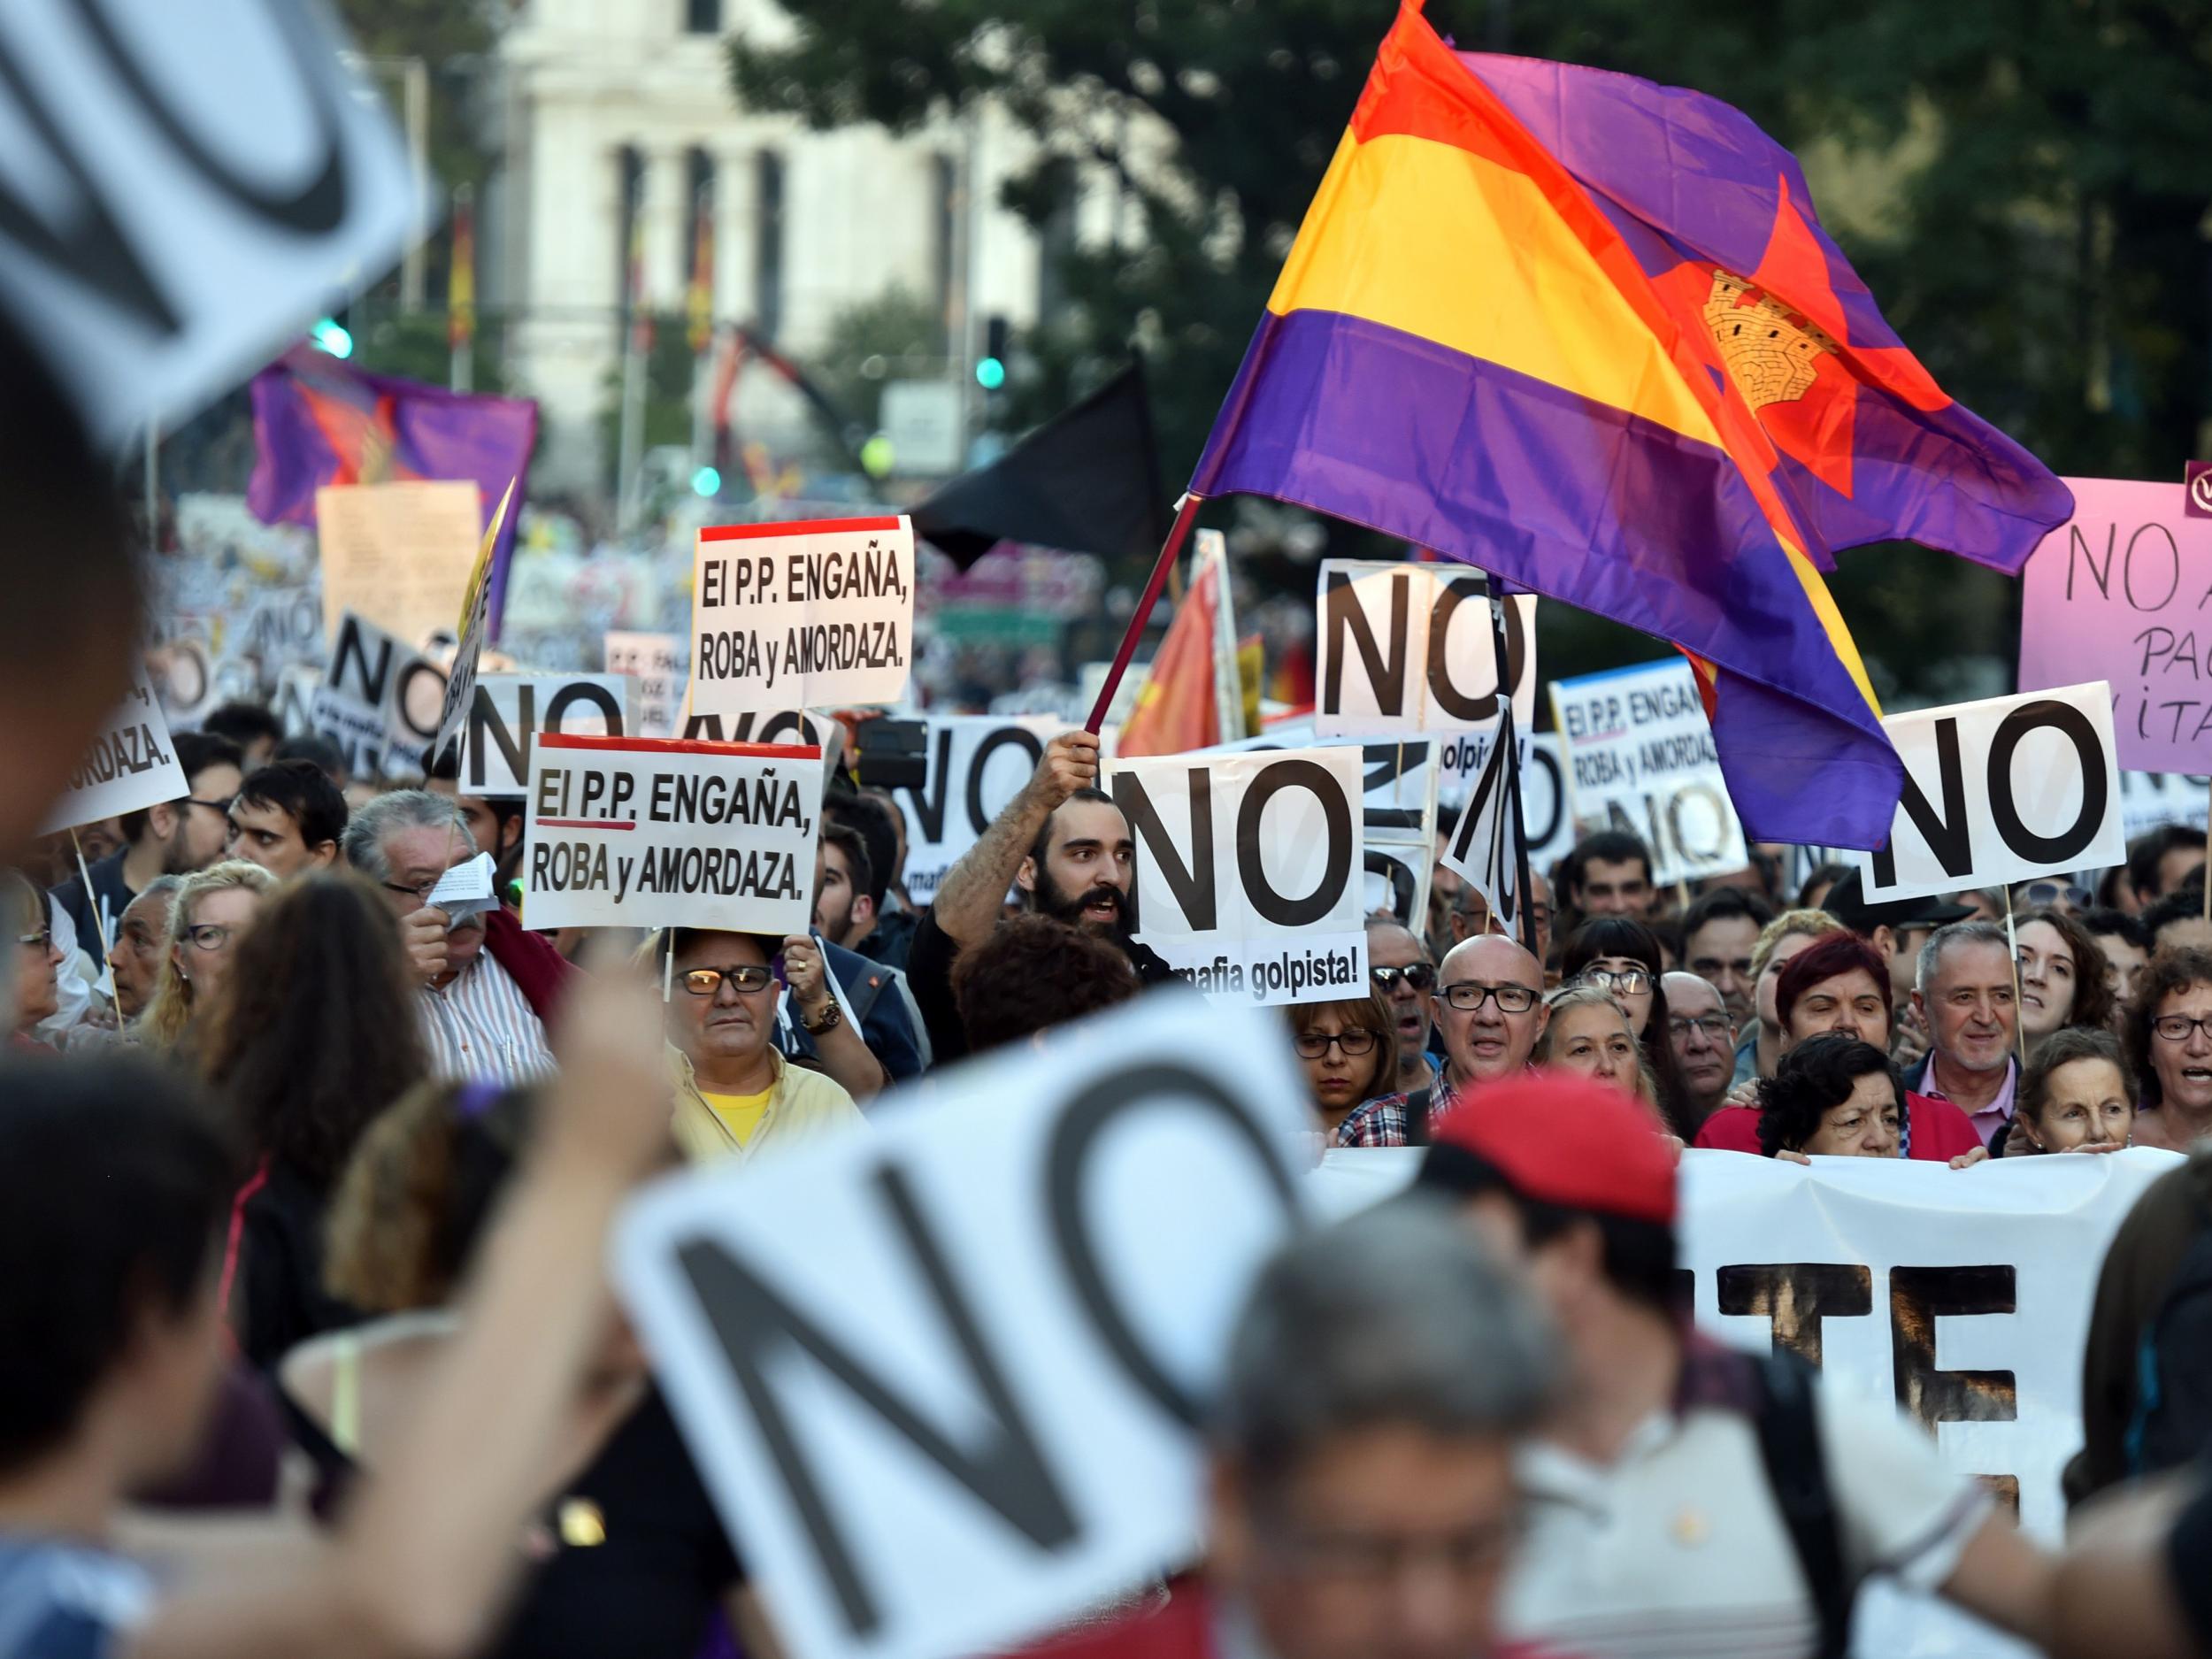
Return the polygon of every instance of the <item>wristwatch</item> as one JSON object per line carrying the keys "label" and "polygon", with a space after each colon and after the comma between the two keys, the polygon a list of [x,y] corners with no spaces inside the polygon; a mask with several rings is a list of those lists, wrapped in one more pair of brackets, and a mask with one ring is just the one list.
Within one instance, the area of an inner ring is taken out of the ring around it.
{"label": "wristwatch", "polygon": [[833,996],[822,1010],[818,1022],[816,1018],[802,1016],[802,1025],[810,1034],[819,1037],[835,1029],[842,1020],[842,1010]]}

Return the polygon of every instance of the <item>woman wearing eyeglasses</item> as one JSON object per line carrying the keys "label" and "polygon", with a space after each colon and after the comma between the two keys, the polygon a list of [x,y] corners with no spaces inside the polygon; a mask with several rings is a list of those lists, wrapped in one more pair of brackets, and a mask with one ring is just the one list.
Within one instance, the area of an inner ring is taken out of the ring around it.
{"label": "woman wearing eyeglasses", "polygon": [[1696,1120],[1689,1110],[1671,1040],[1670,1013],[1662,980],[1666,966],[1659,937],[1644,924],[1622,916],[1600,916],[1583,924],[1569,939],[1562,956],[1562,983],[1588,986],[1609,994],[1626,1015],[1655,1080],[1661,1110],[1671,1132],[1686,1141],[1696,1131]]}
{"label": "woman wearing eyeglasses", "polygon": [[1390,1095],[1397,1071],[1394,1022],[1389,1005],[1379,992],[1334,1002],[1291,1004],[1285,1010],[1293,1032],[1294,1046],[1307,1079],[1310,1099],[1333,1144],[1343,1144],[1338,1133],[1362,1104]]}
{"label": "woman wearing eyeglasses", "polygon": [[784,942],[749,934],[680,928],[663,931],[649,944],[650,961],[672,978],[666,1015],[667,1035],[676,1052],[675,1137],[687,1159],[749,1158],[779,1146],[864,1121],[849,1093],[833,1079],[787,1062],[771,1042],[780,988],[774,966]]}
{"label": "woman wearing eyeglasses", "polygon": [[2133,1125],[2133,1144],[2186,1152],[2199,1137],[2212,1133],[2212,952],[2192,947],[2157,951],[2139,976],[2136,995],[2128,1010],[2124,1030],[2126,1056],[2142,1094]]}
{"label": "woman wearing eyeglasses", "polygon": [[41,1021],[53,1016],[58,1007],[57,971],[64,957],[54,943],[42,895],[27,879],[14,870],[0,871],[0,911],[8,918],[16,943],[16,958],[0,980],[0,995],[6,995],[10,979],[12,982],[12,1018],[9,1027],[9,1047],[30,1052],[51,1052],[31,1034]]}
{"label": "woman wearing eyeglasses", "polygon": [[166,951],[157,988],[143,1021],[146,1042],[156,1048],[173,1048],[186,1041],[200,1014],[221,987],[235,947],[275,884],[275,878],[261,867],[239,859],[218,863],[185,879],[172,907]]}

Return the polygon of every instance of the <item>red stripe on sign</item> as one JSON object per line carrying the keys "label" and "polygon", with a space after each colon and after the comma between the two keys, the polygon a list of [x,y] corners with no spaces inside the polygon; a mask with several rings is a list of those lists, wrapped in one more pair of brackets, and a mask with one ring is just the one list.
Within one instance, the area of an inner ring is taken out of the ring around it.
{"label": "red stripe on sign", "polygon": [[789,535],[895,531],[904,527],[906,520],[900,517],[887,517],[711,526],[703,526],[696,532],[699,541],[734,541]]}
{"label": "red stripe on sign", "polygon": [[609,821],[552,818],[538,819],[538,826],[613,831],[630,831],[637,827],[634,821]]}
{"label": "red stripe on sign", "polygon": [[678,739],[656,739],[579,733],[541,733],[534,740],[536,746],[557,749],[616,749],[644,755],[691,753],[736,757],[820,760],[823,752],[817,745],[770,744]]}

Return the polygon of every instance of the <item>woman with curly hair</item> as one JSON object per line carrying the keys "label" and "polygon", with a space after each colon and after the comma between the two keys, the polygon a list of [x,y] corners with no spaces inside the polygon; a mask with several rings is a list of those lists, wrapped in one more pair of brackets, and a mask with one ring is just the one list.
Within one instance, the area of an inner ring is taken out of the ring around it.
{"label": "woman with curly hair", "polygon": [[[1847,1034],[1830,1033],[1806,1038],[1784,1055],[1774,1076],[1759,1084],[1759,1139],[1763,1155],[1803,1164],[1814,1156],[1899,1157],[1907,1121],[1908,1097],[1900,1071],[1882,1049]],[[1984,1161],[1988,1153],[1979,1147],[1947,1160],[1955,1170]]]}
{"label": "woman with curly hair", "polygon": [[2137,977],[2135,993],[2126,1010],[2122,1033],[2124,1053],[2139,1091],[2133,1143],[2186,1153],[2199,1137],[2212,1133],[2212,952],[2186,946],[2158,949]]}
{"label": "woman with curly hair", "polygon": [[2109,1029],[2116,1007],[2113,968],[2098,941],[2077,918],[2062,909],[2045,906],[2016,918],[2016,957],[2020,986],[2019,1025],[2031,1055],[2039,1041],[2067,1026]]}
{"label": "woman with curly hair", "polygon": [[[428,1071],[415,990],[396,918],[367,879],[347,872],[298,878],[278,890],[238,947],[225,990],[207,1014],[200,1054],[202,1075],[234,1113],[247,1152],[230,1310],[245,1354],[265,1366],[299,1340],[359,1317],[322,1287],[322,1225],[329,1194],[366,1125]],[[189,884],[177,908],[181,917],[188,905]]]}
{"label": "woman with curly hair", "polygon": [[275,888],[275,878],[257,864],[228,859],[184,878],[175,895],[156,987],[142,1022],[145,1042],[157,1049],[173,1049],[199,1041],[202,1016],[225,983],[236,949],[248,933],[264,899]]}

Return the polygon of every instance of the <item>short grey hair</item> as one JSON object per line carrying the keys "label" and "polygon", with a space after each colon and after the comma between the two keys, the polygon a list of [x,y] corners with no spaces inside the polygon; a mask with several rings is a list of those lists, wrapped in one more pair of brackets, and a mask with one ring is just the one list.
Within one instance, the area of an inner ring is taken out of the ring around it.
{"label": "short grey hair", "polygon": [[381,794],[349,818],[342,839],[347,864],[378,881],[388,879],[392,872],[383,843],[392,831],[420,827],[449,827],[457,830],[465,846],[474,846],[473,833],[455,801],[419,788]]}
{"label": "short grey hair", "polygon": [[2005,930],[1995,923],[1978,919],[1954,922],[1936,928],[1924,943],[1916,960],[1915,987],[1924,995],[1938,972],[1942,953],[1951,946],[1970,943],[1993,944],[2008,956],[2012,955]]}
{"label": "short grey hair", "polygon": [[1509,1437],[1528,1430],[1549,1405],[1561,1373],[1559,1350],[1548,1324],[1519,1281],[1478,1238],[1448,1200],[1415,1192],[1294,1238],[1262,1269],[1236,1325],[1210,1428],[1214,1449],[1235,1460],[1262,1486],[1286,1478],[1332,1437],[1365,1426],[1402,1424],[1450,1436]]}

